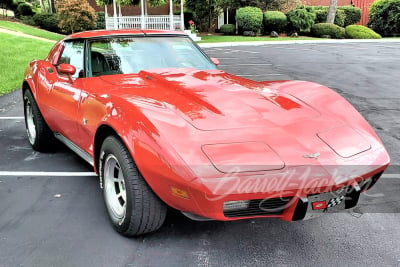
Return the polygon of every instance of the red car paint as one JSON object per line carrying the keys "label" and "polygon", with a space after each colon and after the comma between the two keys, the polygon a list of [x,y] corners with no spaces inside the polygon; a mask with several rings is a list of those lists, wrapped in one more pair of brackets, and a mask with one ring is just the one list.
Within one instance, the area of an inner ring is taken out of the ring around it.
{"label": "red car paint", "polygon": [[[381,141],[367,122],[345,99],[325,86],[306,81],[274,81],[258,82],[232,75],[220,70],[199,70],[192,68],[175,68],[144,70],[134,74],[122,74],[74,79],[58,73],[56,65],[62,52],[64,40],[60,40],[53,48],[46,59],[31,62],[26,71],[23,89],[32,91],[41,112],[52,131],[61,134],[90,156],[94,169],[98,169],[98,149],[102,145],[96,142],[96,137],[104,127],[112,128],[125,144],[146,181],[156,194],[168,205],[179,210],[208,218],[220,220],[233,220],[254,217],[276,217],[292,221],[299,200],[312,194],[336,190],[349,185],[357,186],[361,181],[383,172],[389,164],[390,159]],[[233,217],[225,217],[223,210],[224,201],[266,199],[291,197],[289,205],[279,214]],[[173,36],[182,34],[177,32],[121,30],[117,31],[96,31],[73,34],[64,39],[88,39],[104,36]],[[181,197],[171,193],[172,189],[188,193],[188,197]]]}

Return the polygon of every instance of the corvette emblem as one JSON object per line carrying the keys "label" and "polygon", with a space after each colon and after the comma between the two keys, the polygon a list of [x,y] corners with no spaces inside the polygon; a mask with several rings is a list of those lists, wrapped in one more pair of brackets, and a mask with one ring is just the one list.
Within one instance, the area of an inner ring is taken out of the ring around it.
{"label": "corvette emblem", "polygon": [[307,154],[303,155],[304,158],[308,158],[319,159],[317,158],[321,155],[320,152],[317,152],[313,154]]}

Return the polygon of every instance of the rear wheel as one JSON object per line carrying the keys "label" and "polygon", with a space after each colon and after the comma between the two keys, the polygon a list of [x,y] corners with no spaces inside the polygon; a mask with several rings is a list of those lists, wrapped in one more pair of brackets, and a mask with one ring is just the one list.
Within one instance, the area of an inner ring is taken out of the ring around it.
{"label": "rear wheel", "polygon": [[40,151],[46,151],[50,149],[50,145],[54,138],[52,133],[50,129],[47,125],[40,111],[30,90],[26,90],[24,93],[24,109],[25,121],[26,129],[29,141],[31,145],[35,150]]}
{"label": "rear wheel", "polygon": [[165,219],[167,208],[165,204],[157,197],[146,183],[137,168],[129,152],[121,141],[116,136],[109,136],[104,141],[101,149],[100,168],[100,175],[103,182],[104,190],[103,192],[106,206],[110,219],[117,231],[126,236],[135,236],[155,231],[161,227]]}

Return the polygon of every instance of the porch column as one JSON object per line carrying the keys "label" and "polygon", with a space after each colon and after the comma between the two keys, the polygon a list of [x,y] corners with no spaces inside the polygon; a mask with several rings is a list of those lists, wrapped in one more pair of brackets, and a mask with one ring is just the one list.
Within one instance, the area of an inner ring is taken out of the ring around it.
{"label": "porch column", "polygon": [[183,31],[185,30],[184,23],[184,11],[183,4],[183,0],[180,0],[181,14],[181,30]]}
{"label": "porch column", "polygon": [[116,0],[113,0],[113,10],[114,14],[112,15],[114,15],[113,20],[114,18],[114,29],[118,29],[117,13],[116,4]]}
{"label": "porch column", "polygon": [[119,13],[119,17],[122,17],[121,5],[119,3],[118,5]]}
{"label": "porch column", "polygon": [[145,29],[145,21],[144,6],[144,0],[141,0],[141,29]]}
{"label": "porch column", "polygon": [[170,0],[170,30],[174,30],[174,26],[173,15],[173,2],[174,1]]}

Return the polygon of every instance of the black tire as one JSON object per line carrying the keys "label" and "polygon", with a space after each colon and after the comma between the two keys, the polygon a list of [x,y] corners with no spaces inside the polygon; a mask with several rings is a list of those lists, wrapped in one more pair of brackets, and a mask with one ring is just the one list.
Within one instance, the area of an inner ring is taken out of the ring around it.
{"label": "black tire", "polygon": [[52,132],[45,121],[42,115],[30,90],[26,90],[23,97],[24,107],[25,124],[28,137],[30,143],[33,148],[38,151],[44,152],[50,150],[52,146],[54,140],[54,136]]}
{"label": "black tire", "polygon": [[105,203],[111,222],[118,232],[125,236],[136,236],[155,231],[161,227],[165,220],[167,211],[167,207],[154,193],[144,180],[136,166],[129,152],[122,142],[115,136],[109,136],[104,141],[101,148],[99,164],[100,177],[103,183],[103,191]]}

